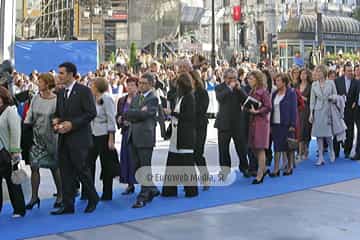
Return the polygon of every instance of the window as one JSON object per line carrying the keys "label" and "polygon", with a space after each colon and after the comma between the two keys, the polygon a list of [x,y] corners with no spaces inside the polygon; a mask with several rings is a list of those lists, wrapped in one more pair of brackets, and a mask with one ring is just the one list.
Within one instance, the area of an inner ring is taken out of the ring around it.
{"label": "window", "polygon": [[325,54],[330,53],[330,54],[334,54],[335,52],[335,47],[333,46],[326,46],[325,50]]}
{"label": "window", "polygon": [[229,23],[225,23],[224,25],[223,23],[222,29],[223,29],[222,33],[223,37],[223,41],[225,45],[228,45],[230,41],[230,27]]}
{"label": "window", "polygon": [[257,43],[260,44],[264,42],[264,30],[265,32],[264,26],[264,22],[260,21],[257,21],[256,24],[256,31]]}
{"label": "window", "polygon": [[223,5],[224,7],[229,6],[230,6],[230,0],[223,0]]}

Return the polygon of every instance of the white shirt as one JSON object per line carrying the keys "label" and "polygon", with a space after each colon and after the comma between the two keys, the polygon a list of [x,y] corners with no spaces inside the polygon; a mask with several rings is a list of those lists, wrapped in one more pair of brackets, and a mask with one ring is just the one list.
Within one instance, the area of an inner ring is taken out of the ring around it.
{"label": "white shirt", "polygon": [[[175,117],[171,117],[172,130],[172,134],[170,140],[169,152],[183,154],[192,154],[194,150],[190,149],[177,149],[177,144],[178,126],[178,119]],[[182,96],[179,100],[178,98],[176,105],[173,112],[180,113],[180,109],[183,98]]]}
{"label": "white shirt", "polygon": [[143,95],[145,99],[152,91],[153,90],[150,90],[144,93],[141,93],[141,95]]}
{"label": "white shirt", "polygon": [[352,80],[345,77],[346,92],[347,95],[349,93],[350,85],[351,87],[351,82]]}
{"label": "white shirt", "polygon": [[76,81],[73,81],[70,85],[65,88],[65,94],[68,94],[66,95],[65,96],[66,99],[69,98],[69,97],[71,94],[73,88],[76,83]]}
{"label": "white shirt", "polygon": [[274,102],[274,109],[272,122],[275,124],[279,124],[281,123],[281,119],[280,114],[281,116],[280,109],[280,104],[283,99],[285,95],[278,95],[278,93],[275,97]]}

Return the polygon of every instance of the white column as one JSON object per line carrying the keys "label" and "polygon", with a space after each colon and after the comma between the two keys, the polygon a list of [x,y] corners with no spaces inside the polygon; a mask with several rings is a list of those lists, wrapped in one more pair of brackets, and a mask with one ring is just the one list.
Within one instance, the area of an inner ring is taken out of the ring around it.
{"label": "white column", "polygon": [[15,34],[16,12],[16,1],[0,0],[0,63],[4,60],[10,60],[14,63],[14,52]]}

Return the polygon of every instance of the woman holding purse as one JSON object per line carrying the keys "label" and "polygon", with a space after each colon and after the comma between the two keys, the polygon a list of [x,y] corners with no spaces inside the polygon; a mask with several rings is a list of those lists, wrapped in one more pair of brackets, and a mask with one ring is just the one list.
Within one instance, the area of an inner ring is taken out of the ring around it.
{"label": "woman holding purse", "polygon": [[283,174],[284,176],[288,176],[292,174],[293,170],[293,159],[289,159],[288,157],[294,157],[294,149],[291,149],[288,142],[289,138],[295,139],[296,118],[297,112],[297,99],[295,91],[289,86],[290,79],[287,74],[278,74],[275,78],[275,82],[277,89],[274,93],[272,97],[272,106],[273,106],[271,118],[271,127],[272,139],[274,143],[275,159],[274,171],[270,175],[270,177],[276,177],[280,176],[279,162],[281,156],[284,163],[283,165],[287,166]]}
{"label": "woman holding purse", "polygon": [[[95,180],[96,161],[99,155],[100,156],[101,170],[101,178],[103,182],[103,192],[101,197],[101,201],[108,201],[112,200],[113,191],[113,180],[116,170],[114,169],[117,159],[117,155],[115,147],[115,134],[116,130],[115,111],[115,105],[114,101],[110,95],[106,94],[108,90],[109,84],[105,78],[96,78],[91,85],[91,89],[96,101],[97,116],[91,121],[91,127],[94,145],[90,148],[88,156],[88,161],[92,174],[93,180]],[[82,196],[86,197],[83,192]]]}
{"label": "woman holding purse", "polygon": [[17,169],[17,166],[21,158],[20,152],[21,152],[20,146],[21,134],[21,120],[13,103],[12,97],[7,89],[0,86],[0,212],[3,204],[2,187],[2,180],[5,179],[10,197],[11,203],[14,209],[13,218],[24,217],[26,213],[24,196],[21,185],[17,185],[12,182],[11,177],[12,171]]}

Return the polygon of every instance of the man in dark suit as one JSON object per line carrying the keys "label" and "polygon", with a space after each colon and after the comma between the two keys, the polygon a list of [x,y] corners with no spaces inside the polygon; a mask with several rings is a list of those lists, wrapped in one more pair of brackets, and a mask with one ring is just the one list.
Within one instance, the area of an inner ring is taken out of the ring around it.
{"label": "man in dark suit", "polygon": [[240,161],[239,170],[243,173],[245,177],[249,177],[248,170],[249,167],[247,157],[247,143],[248,139],[246,134],[243,113],[241,109],[241,104],[245,101],[247,97],[246,93],[241,90],[240,82],[237,79],[237,70],[230,68],[224,71],[224,82],[215,88],[217,101],[219,102],[219,111],[216,118],[215,127],[218,131],[219,160],[221,168],[221,174],[227,176],[231,167],[231,162],[229,148],[231,139],[233,139],[238,156]]}
{"label": "man in dark suit", "polygon": [[[356,147],[356,153],[352,160],[360,160],[360,80],[354,80],[355,85],[356,89],[355,94],[355,100],[353,104],[354,109],[355,114],[354,112],[355,123],[358,130],[357,136]],[[356,66],[359,68],[360,68],[360,66]]]}
{"label": "man in dark suit", "polygon": [[[134,98],[128,112],[123,116],[130,122],[129,137],[129,142],[131,149],[131,154],[132,158],[135,162],[137,171],[141,168],[141,175],[146,176],[151,176],[151,162],[153,150],[156,142],[156,116],[158,109],[158,99],[152,91],[155,80],[154,74],[148,73],[143,75],[139,83],[139,90],[141,94]],[[133,206],[133,208],[142,208],[155,197],[159,196],[160,193],[150,178],[146,178],[146,183],[141,182],[141,191],[137,197],[137,201]]]}
{"label": "man in dark suit", "polygon": [[59,66],[59,80],[65,87],[58,92],[55,116],[53,123],[54,130],[59,133],[58,152],[58,157],[62,180],[63,196],[63,206],[55,211],[50,213],[54,215],[70,214],[74,213],[75,188],[78,180],[80,181],[88,198],[88,204],[84,213],[90,213],[94,211],[99,201],[99,198],[94,186],[89,167],[86,163],[88,152],[92,144],[92,140],[90,123],[96,116],[96,109],[94,100],[92,95],[90,89],[77,83],[74,79],[77,73],[76,65],[70,63],[64,63]]}
{"label": "man in dark suit", "polygon": [[[354,133],[354,111],[353,104],[355,101],[356,93],[355,95],[356,90],[355,83],[353,79],[353,68],[350,62],[344,65],[344,76],[341,77],[335,80],[335,83],[338,95],[346,97],[346,102],[344,116],[344,120],[346,124],[347,128],[346,133],[346,140],[344,146],[343,145],[345,157],[349,158],[351,151],[353,143]],[[339,157],[340,149],[340,144],[334,138],[334,149],[336,157]]]}

